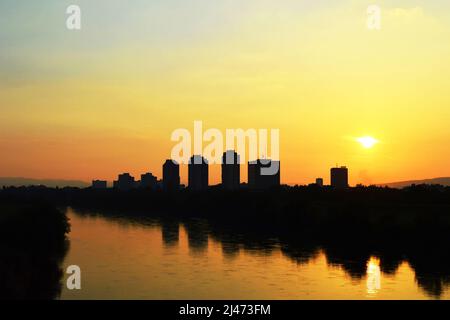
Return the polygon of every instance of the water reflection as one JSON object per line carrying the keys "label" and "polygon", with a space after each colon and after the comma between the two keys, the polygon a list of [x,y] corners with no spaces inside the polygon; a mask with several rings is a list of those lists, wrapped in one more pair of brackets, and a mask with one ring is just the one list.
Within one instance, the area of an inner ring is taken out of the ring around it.
{"label": "water reflection", "polygon": [[179,241],[179,222],[174,220],[169,220],[165,219],[160,222],[161,226],[162,236],[163,242],[166,247],[170,247],[177,246]]}
{"label": "water reflection", "polygon": [[[133,243],[119,245],[136,249],[140,261],[148,261],[148,266],[125,264],[121,256],[114,262],[123,264],[122,272],[133,272],[133,277],[142,278],[138,285],[130,285],[126,292],[139,291],[145,297],[167,298],[171,299],[182,298],[289,298],[299,299],[315,297],[320,298],[393,298],[397,299],[448,298],[449,275],[450,271],[448,253],[415,244],[410,247],[368,243],[361,241],[347,243],[343,240],[320,235],[277,233],[255,228],[251,230],[200,219],[150,219],[135,215],[119,216],[99,215],[100,220],[83,226],[83,234],[95,233],[100,224],[104,235],[109,227],[105,221],[111,221],[117,224],[114,233],[123,234],[122,228],[125,224],[132,235]],[[72,232],[77,236],[77,219],[73,219]],[[127,260],[132,260],[132,252],[122,253]],[[154,236],[161,240],[162,249],[154,241]],[[171,258],[164,255],[165,250],[171,250]],[[152,287],[158,287],[151,296]],[[109,265],[110,261],[101,264]],[[107,272],[102,269],[97,272]],[[124,283],[130,283],[128,278]]]}
{"label": "water reflection", "polygon": [[375,295],[381,288],[381,274],[380,261],[379,259],[375,257],[371,257],[367,263],[367,293],[370,295]]}
{"label": "water reflection", "polygon": [[419,256],[410,257],[409,261],[416,274],[416,280],[419,286],[425,290],[432,298],[440,298],[448,288],[450,281],[450,266],[446,256],[447,252],[442,252],[441,254],[437,253],[433,253],[433,258],[429,260],[423,259]]}
{"label": "water reflection", "polygon": [[188,242],[191,253],[195,255],[200,255],[205,253],[208,246],[208,236],[209,232],[207,222],[203,220],[199,219],[190,219],[184,222],[184,226],[186,230],[188,237]]}

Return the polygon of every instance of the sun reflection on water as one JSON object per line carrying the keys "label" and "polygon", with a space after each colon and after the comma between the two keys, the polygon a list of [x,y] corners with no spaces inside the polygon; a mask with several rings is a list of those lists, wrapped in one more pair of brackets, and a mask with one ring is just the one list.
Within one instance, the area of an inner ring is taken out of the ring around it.
{"label": "sun reflection on water", "polygon": [[367,293],[370,295],[376,295],[381,288],[381,276],[380,261],[379,259],[375,257],[371,257],[367,263]]}

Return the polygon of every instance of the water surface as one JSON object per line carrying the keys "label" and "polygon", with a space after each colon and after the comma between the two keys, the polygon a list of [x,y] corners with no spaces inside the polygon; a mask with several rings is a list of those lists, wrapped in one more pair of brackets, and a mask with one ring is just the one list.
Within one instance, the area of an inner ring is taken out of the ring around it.
{"label": "water surface", "polygon": [[325,249],[311,245],[285,243],[277,239],[234,234],[215,229],[204,220],[164,221],[153,219],[118,217],[111,218],[100,215],[80,214],[68,208],[68,215],[71,220],[70,249],[64,262],[64,270],[69,265],[80,265],[82,272],[82,290],[69,291],[63,284],[61,299],[423,299],[450,299],[450,291],[441,278],[417,276],[415,271],[407,261],[398,261],[390,271],[382,272],[380,266],[384,262],[375,256],[351,259],[332,254]]}

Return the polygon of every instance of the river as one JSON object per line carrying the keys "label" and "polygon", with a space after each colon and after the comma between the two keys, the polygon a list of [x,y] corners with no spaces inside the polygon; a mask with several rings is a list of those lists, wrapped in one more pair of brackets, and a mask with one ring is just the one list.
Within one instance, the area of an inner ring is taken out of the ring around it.
{"label": "river", "polygon": [[71,221],[70,248],[64,262],[64,270],[70,265],[78,265],[81,269],[81,290],[68,290],[64,284],[60,299],[436,299],[450,299],[450,289],[438,279],[424,279],[420,282],[415,272],[407,261],[400,261],[394,271],[384,272],[380,269],[381,260],[374,255],[365,260],[363,265],[353,267],[355,261],[343,261],[329,256],[323,249],[304,246],[290,247],[276,239],[260,239],[256,236],[248,239],[240,235],[232,236],[212,230],[206,221],[198,220],[161,222],[156,219],[134,218],[78,213],[69,208],[67,213]]}

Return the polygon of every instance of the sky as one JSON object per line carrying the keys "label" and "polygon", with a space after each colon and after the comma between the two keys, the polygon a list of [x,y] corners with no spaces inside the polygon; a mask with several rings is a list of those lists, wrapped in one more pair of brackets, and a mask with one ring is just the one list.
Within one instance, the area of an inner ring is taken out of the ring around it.
{"label": "sky", "polygon": [[[182,127],[192,131],[194,120],[202,120],[204,128],[233,129],[280,129],[281,181],[290,184],[307,184],[322,176],[329,182],[329,169],[337,164],[349,167],[351,185],[450,176],[450,2],[442,0],[410,1],[298,0],[124,0],[68,1],[54,0],[30,1],[2,0],[0,7],[0,176],[55,179],[112,180],[121,172],[129,172],[136,176],[149,171],[161,177],[161,166],[175,144],[170,138],[173,131]],[[66,9],[71,3],[81,7],[81,30],[68,30]],[[381,7],[381,30],[367,29],[367,7],[373,3]],[[363,148],[355,139],[363,136],[372,136],[380,142],[370,149]],[[220,167],[212,166],[209,183],[220,183]],[[182,181],[186,182],[187,168],[182,166]],[[246,180],[245,168],[242,168],[242,181]]]}

